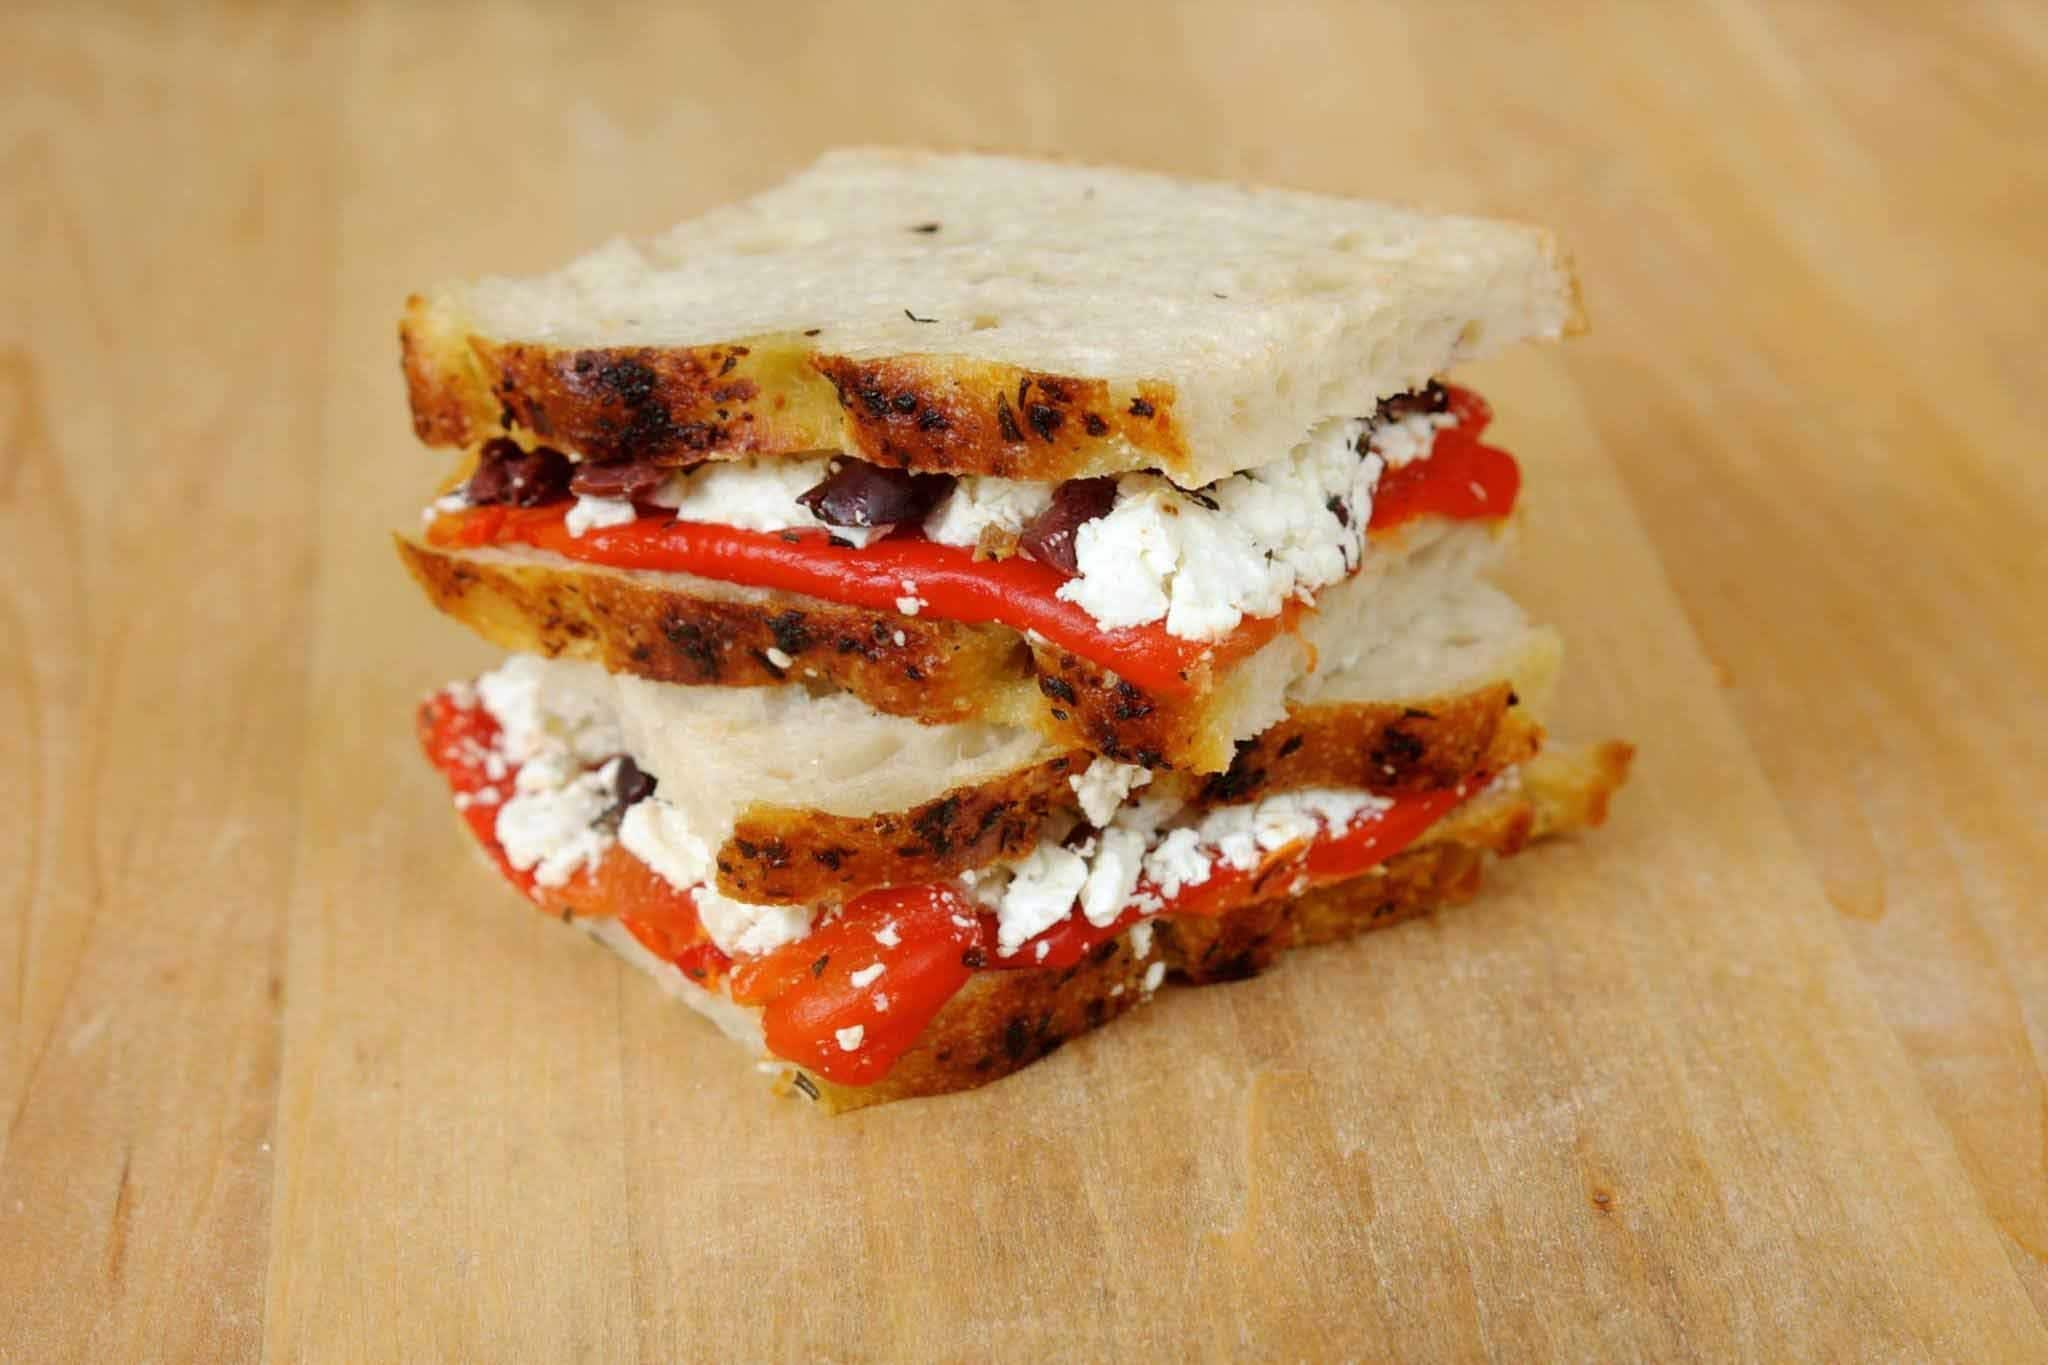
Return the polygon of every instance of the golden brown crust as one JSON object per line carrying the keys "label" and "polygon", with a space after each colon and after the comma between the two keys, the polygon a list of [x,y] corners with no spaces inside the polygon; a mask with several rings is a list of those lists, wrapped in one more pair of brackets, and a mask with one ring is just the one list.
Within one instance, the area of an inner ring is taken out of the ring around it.
{"label": "golden brown crust", "polygon": [[[793,681],[850,692],[881,711],[938,724],[984,718],[1016,709],[1018,694],[1031,691],[1028,654],[1019,635],[1003,627],[914,618],[784,594],[685,592],[654,585],[641,576],[577,565],[487,558],[444,550],[400,536],[399,555],[436,606],[492,642],[510,650],[584,659],[655,681],[696,685],[771,686]],[[770,649],[792,660],[781,666]]]}
{"label": "golden brown crust", "polygon": [[431,446],[470,446],[499,435],[554,445],[574,457],[651,459],[676,464],[753,455],[798,455],[836,449],[874,462],[922,470],[1048,480],[1147,466],[1177,468],[1188,462],[1169,383],[1123,385],[953,356],[908,354],[865,360],[833,353],[826,337],[778,334],[698,347],[565,348],[493,341],[451,327],[415,295],[401,324],[402,357],[416,433]]}
{"label": "golden brown crust", "polygon": [[1212,704],[1215,673],[1205,664],[1187,677],[1194,691],[1187,697],[1166,697],[1150,693],[1111,671],[1051,644],[1031,642],[1028,649],[1043,713],[1040,725],[1050,734],[1105,756],[1151,770],[1163,768],[1201,769],[1220,765],[1201,761],[1217,746],[1216,708]]}
{"label": "golden brown crust", "polygon": [[967,870],[1016,859],[1034,847],[1051,812],[1075,804],[1069,777],[1087,767],[1088,754],[1076,750],[975,786],[963,786],[904,811],[844,817],[813,810],[755,806],[742,814],[716,858],[718,891],[754,903],[811,904],[836,901],[872,888],[946,880]]}
{"label": "golden brown crust", "polygon": [[[1532,840],[1600,824],[1612,793],[1626,778],[1633,750],[1613,740],[1591,748],[1542,754],[1524,766],[1518,791],[1481,796],[1430,830],[1422,840],[1365,875],[1296,896],[1283,894],[1239,908],[1220,918],[1166,917],[1153,922],[1157,958],[1174,978],[1198,985],[1240,979],[1266,970],[1286,948],[1326,944],[1470,900],[1480,888],[1487,854],[1512,857]],[[849,1088],[806,1075],[803,1088],[834,1114],[890,1101],[969,1089],[1008,1074],[1056,1050],[1073,1036],[1106,1022],[1143,997],[1141,983],[1152,959],[1137,954],[1129,930],[1071,968],[979,973],[939,1015],[916,1046],[877,1085]]]}
{"label": "golden brown crust", "polygon": [[1523,712],[1511,686],[1503,681],[1452,696],[1403,702],[1295,705],[1284,720],[1239,746],[1229,769],[1205,779],[1200,798],[1218,804],[1255,800],[1266,793],[1308,787],[1363,787],[1392,796],[1448,786],[1476,771],[1497,771],[1533,756],[1541,742],[1541,728]]}

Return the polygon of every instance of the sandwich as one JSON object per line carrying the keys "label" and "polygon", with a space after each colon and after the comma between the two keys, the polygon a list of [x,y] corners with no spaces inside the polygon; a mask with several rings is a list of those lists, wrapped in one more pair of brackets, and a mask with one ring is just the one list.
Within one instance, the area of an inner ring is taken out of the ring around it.
{"label": "sandwich", "polygon": [[409,300],[400,330],[415,432],[453,465],[398,553],[436,607],[509,653],[496,669],[433,694],[418,713],[422,744],[483,851],[529,900],[605,942],[746,1046],[782,1086],[835,1110],[974,1087],[1020,1068],[1178,981],[1202,984],[1263,972],[1287,948],[1328,942],[1471,898],[1489,861],[1601,820],[1630,763],[1627,744],[1560,747],[1544,731],[1561,645],[1491,581],[1514,526],[1521,468],[1488,438],[1490,406],[1451,375],[1462,361],[1583,326],[1571,265],[1544,231],[1367,202],[1013,158],[867,149],[833,153],[784,184],[639,243],[616,241],[547,276],[458,283]]}

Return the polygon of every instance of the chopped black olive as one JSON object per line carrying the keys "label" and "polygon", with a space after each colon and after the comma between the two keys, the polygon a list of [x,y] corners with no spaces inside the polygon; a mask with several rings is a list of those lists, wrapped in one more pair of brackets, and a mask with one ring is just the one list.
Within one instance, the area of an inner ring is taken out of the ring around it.
{"label": "chopped black olive", "polygon": [[527,452],[509,438],[499,437],[486,442],[480,452],[479,464],[466,485],[466,495],[471,504],[534,507],[561,500],[568,496],[572,473],[571,462],[560,452],[544,445]]}
{"label": "chopped black olive", "polygon": [[798,501],[829,526],[862,528],[894,525],[922,520],[951,490],[955,482],[951,475],[914,474],[847,459],[832,474],[799,496]]}
{"label": "chopped black olive", "polygon": [[1027,525],[1019,536],[1019,549],[1036,559],[1069,574],[1077,572],[1075,541],[1080,526],[1107,513],[1116,499],[1116,481],[1112,476],[1064,481],[1055,491],[1050,505]]}

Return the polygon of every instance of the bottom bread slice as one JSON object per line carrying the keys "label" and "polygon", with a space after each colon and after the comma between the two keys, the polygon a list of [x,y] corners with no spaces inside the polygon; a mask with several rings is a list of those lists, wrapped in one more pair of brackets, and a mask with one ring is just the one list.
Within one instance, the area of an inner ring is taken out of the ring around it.
{"label": "bottom bread slice", "polygon": [[1133,925],[1071,966],[976,972],[881,1079],[864,1086],[841,1085],[767,1053],[757,1012],[693,981],[678,968],[649,952],[614,918],[576,921],[756,1054],[782,1087],[834,1114],[892,1101],[970,1089],[1012,1073],[1145,1001],[1167,980],[1198,985],[1241,979],[1267,970],[1287,948],[1330,943],[1467,901],[1478,891],[1488,857],[1513,857],[1533,840],[1602,824],[1610,797],[1625,779],[1633,751],[1624,743],[1544,751],[1441,819],[1408,847],[1358,877],[1303,893],[1255,900],[1217,916],[1165,915]]}

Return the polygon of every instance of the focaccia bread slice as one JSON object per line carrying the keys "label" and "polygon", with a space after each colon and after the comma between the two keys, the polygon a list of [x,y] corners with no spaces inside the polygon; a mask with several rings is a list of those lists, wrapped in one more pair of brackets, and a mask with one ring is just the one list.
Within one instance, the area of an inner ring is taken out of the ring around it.
{"label": "focaccia bread slice", "polygon": [[1369,746],[1396,780],[1416,766],[1440,774],[1427,734],[1449,715],[1423,703],[1506,682],[1493,711],[1514,695],[1527,705],[1547,694],[1559,651],[1554,635],[1530,623],[1506,596],[1478,578],[1500,553],[1497,527],[1470,522],[1423,524],[1371,554],[1360,573],[1323,591],[1299,625],[1234,663],[1204,666],[1174,693],[1138,685],[1059,647],[997,624],[973,624],[874,610],[679,574],[609,569],[520,548],[453,549],[401,536],[400,555],[436,606],[506,650],[597,662],[608,670],[660,682],[731,688],[800,686],[844,690],[879,711],[932,724],[982,723],[1029,726],[1055,744],[1155,769],[1222,774],[1239,760],[1238,745],[1286,718],[1289,701],[1309,687],[1338,688],[1348,702],[1418,702],[1419,716],[1381,714],[1372,728],[1400,727],[1409,737]]}
{"label": "focaccia bread slice", "polygon": [[688,221],[648,243],[614,242],[548,276],[451,284],[409,301],[400,334],[416,432],[431,445],[471,446],[497,436],[554,446],[575,459],[697,460],[839,451],[894,468],[1046,480],[1154,468],[1188,488],[1278,458],[1324,417],[1370,412],[1377,401],[1521,339],[1559,336],[1583,325],[1575,278],[1550,234],[1535,228],[1349,199],[1019,158],[868,148],[835,151],[775,189]]}
{"label": "focaccia bread slice", "polygon": [[[1627,744],[1614,743],[1542,754],[1522,766],[1513,785],[1495,787],[1439,821],[1411,845],[1364,875],[1299,895],[1279,894],[1213,917],[1163,915],[1107,940],[1070,967],[977,972],[926,1028],[916,1045],[874,1084],[844,1086],[786,1063],[777,1068],[781,1087],[809,1097],[828,1113],[975,1088],[1020,1069],[1146,1000],[1166,980],[1201,985],[1240,979],[1268,970],[1286,949],[1331,943],[1470,900],[1478,892],[1488,857],[1513,857],[1532,841],[1603,824],[1610,797],[1625,779],[1632,754]],[[578,924],[656,980],[666,992],[708,1016],[752,1054],[770,1062],[757,1010],[736,1004],[648,951],[614,919],[577,920]]]}

